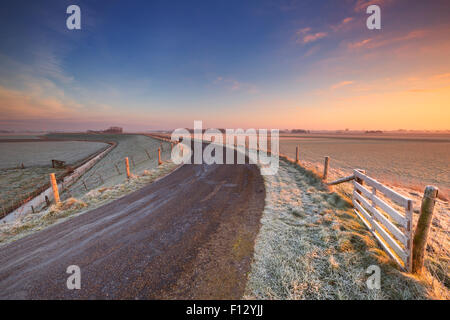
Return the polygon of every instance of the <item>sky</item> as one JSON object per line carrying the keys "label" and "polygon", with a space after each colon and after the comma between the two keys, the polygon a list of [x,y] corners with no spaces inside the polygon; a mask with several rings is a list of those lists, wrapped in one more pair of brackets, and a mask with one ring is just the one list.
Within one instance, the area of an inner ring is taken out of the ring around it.
{"label": "sky", "polygon": [[[204,127],[225,128],[300,128],[312,130],[398,130],[450,130],[450,0],[421,1],[409,0],[280,0],[139,1],[16,0],[0,2],[0,130],[95,130],[121,125],[126,131],[138,131],[181,128],[192,128],[194,120],[203,120]],[[72,3],[81,8],[81,30],[70,30],[66,28],[67,8]],[[366,9],[372,3],[381,7],[381,30],[368,30]]]}

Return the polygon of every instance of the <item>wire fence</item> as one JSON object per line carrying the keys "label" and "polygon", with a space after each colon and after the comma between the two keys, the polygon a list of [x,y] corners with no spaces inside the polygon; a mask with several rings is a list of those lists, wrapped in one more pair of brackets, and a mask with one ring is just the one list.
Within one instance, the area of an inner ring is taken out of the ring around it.
{"label": "wire fence", "polygon": [[[71,197],[79,197],[88,192],[103,186],[107,187],[124,182],[127,178],[125,163],[125,157],[129,157],[129,163],[131,174],[138,174],[147,169],[155,168],[158,164],[159,160],[158,149],[161,149],[161,161],[165,161],[170,160],[172,145],[166,141],[158,141],[158,142],[138,150],[133,150],[128,156],[124,151],[120,151],[113,155],[109,154],[75,180],[64,183],[64,179],[71,176],[75,168],[69,167],[64,169],[44,168],[19,168],[15,170],[34,170],[34,176],[29,176],[25,180],[22,173],[16,180],[23,179],[25,185],[7,190],[2,190],[0,202],[0,218],[4,217],[10,213],[18,209],[51,187],[49,173],[55,173],[56,179],[59,185],[61,200],[65,200]],[[46,202],[37,207],[31,207],[32,212],[37,211],[50,204],[50,200],[46,198]],[[83,163],[93,158],[93,156],[84,161]]]}
{"label": "wire fence", "polygon": [[[49,172],[54,172],[56,177],[57,181],[61,181],[65,177],[70,174],[70,170],[42,170],[43,172],[37,176],[27,178],[26,186],[21,187],[10,190],[2,190],[2,198],[0,201],[0,206],[1,210],[0,214],[0,218],[2,218],[11,212],[17,209],[23,205],[43,192],[51,186],[48,176]],[[44,174],[45,171],[49,171],[47,172]]]}
{"label": "wire fence", "polygon": [[[66,199],[72,197],[78,197],[92,190],[102,187],[109,187],[123,182],[127,180],[125,157],[111,161],[106,161],[100,165],[97,165],[87,172],[77,181],[73,184],[67,187],[62,186],[62,199]],[[131,175],[139,174],[146,170],[157,167],[159,163],[158,149],[161,149],[161,161],[165,162],[169,160],[171,156],[171,145],[162,141],[160,145],[153,148],[145,149],[134,153],[128,156]]]}

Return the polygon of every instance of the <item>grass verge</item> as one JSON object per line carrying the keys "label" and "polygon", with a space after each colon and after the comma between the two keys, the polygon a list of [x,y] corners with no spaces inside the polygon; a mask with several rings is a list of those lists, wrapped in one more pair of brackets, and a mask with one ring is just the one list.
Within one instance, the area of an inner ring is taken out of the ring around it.
{"label": "grass verge", "polygon": [[[353,211],[349,200],[337,192],[331,191],[323,184],[314,172],[280,159],[280,167],[277,175],[265,176],[266,194],[266,203],[261,228],[256,240],[254,261],[247,285],[245,298],[250,299],[422,299],[435,298],[448,299],[448,289],[440,283],[433,283],[427,276],[419,278],[400,271],[392,260],[380,249],[375,240]],[[378,265],[381,269],[381,290],[368,289],[366,270],[370,265]]]}

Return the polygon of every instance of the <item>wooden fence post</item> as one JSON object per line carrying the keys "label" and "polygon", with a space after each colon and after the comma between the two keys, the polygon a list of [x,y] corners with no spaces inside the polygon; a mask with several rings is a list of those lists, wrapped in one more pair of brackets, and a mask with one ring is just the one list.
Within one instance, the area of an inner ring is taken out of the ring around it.
{"label": "wooden fence post", "polygon": [[296,146],[296,162],[298,165],[299,161],[299,146]]}
{"label": "wooden fence post", "polygon": [[[356,174],[355,176],[355,181],[362,186],[363,186],[364,182],[361,178],[356,177]],[[365,170],[357,169],[355,169],[355,170],[364,174],[365,174]],[[359,190],[355,188],[355,189],[358,194],[363,194]],[[355,200],[359,203],[361,202],[359,200]]]}
{"label": "wooden fence post", "polygon": [[128,157],[125,158],[126,170],[127,178],[130,178],[130,172],[129,161]]}
{"label": "wooden fence post", "polygon": [[323,180],[326,180],[327,179],[329,164],[329,156],[326,156],[325,158],[324,165]]}
{"label": "wooden fence post", "polygon": [[425,190],[421,205],[421,210],[419,218],[414,236],[413,243],[412,272],[414,273],[421,274],[423,269],[424,262],[424,258],[426,247],[427,239],[432,220],[435,203],[438,193],[438,188],[431,186],[427,186]]}
{"label": "wooden fence post", "polygon": [[56,174],[52,173],[50,175],[50,179],[53,191],[55,202],[57,205],[60,201],[60,200],[58,188],[55,175]]}
{"label": "wooden fence post", "polygon": [[161,150],[162,149],[158,148],[158,165],[161,165],[162,164],[161,157]]}
{"label": "wooden fence post", "polygon": [[405,230],[407,234],[408,238],[407,244],[406,247],[408,254],[408,256],[407,261],[405,266],[408,272],[412,273],[412,259],[413,237],[413,229],[412,231],[413,225],[413,204],[412,200],[408,200],[407,207],[405,212],[405,216],[407,219],[407,224]]}

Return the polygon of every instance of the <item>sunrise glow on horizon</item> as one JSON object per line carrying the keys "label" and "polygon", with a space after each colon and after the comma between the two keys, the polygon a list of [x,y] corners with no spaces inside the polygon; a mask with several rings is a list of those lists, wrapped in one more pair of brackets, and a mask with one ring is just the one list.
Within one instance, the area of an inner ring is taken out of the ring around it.
{"label": "sunrise glow on horizon", "polygon": [[[121,126],[128,131],[136,131],[192,127],[194,120],[201,120],[210,128],[266,128],[324,130],[398,130],[450,130],[450,2],[445,0],[427,1],[388,0],[372,1],[352,0],[351,1],[238,1],[189,3],[184,1],[164,2],[137,1],[130,3],[115,0],[108,5],[77,0],[82,12],[82,30],[66,29],[66,8],[72,1],[16,1],[0,15],[0,130],[77,130],[100,129],[114,125]],[[368,30],[366,26],[366,7],[374,2],[382,9],[382,30]]]}

